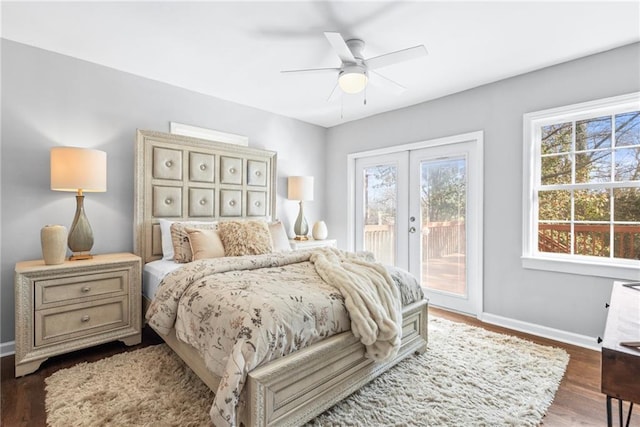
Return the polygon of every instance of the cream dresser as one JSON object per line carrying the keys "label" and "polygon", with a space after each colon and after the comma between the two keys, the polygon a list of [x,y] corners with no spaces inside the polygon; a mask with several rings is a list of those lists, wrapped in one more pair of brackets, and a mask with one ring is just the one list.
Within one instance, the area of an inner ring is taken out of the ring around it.
{"label": "cream dresser", "polygon": [[35,371],[49,357],[119,339],[128,345],[141,343],[141,258],[129,253],[98,255],[89,260],[67,261],[59,265],[45,265],[43,260],[19,262],[15,268],[15,376],[19,377]]}

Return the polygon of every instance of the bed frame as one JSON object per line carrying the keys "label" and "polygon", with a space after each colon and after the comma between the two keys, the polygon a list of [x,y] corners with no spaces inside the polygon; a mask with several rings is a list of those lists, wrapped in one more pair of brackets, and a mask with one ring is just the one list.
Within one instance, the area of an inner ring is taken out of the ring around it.
{"label": "bed frame", "polygon": [[[219,220],[245,218],[275,219],[276,181],[276,152],[156,132],[139,130],[137,134],[135,162],[135,199],[134,250],[145,263],[162,257],[162,249],[159,222],[160,217],[178,220]],[[349,331],[339,334],[291,354],[263,365],[250,372],[244,388],[246,407],[239,415],[238,422],[246,426],[300,425],[320,414],[411,354],[425,352],[427,344],[427,301],[419,301],[403,308],[403,334],[401,347],[398,354],[393,360],[383,363],[376,363],[366,358],[364,346]],[[161,335],[165,341],[215,393],[220,379],[206,368],[203,360],[194,348],[178,340],[173,329],[168,336]],[[149,302],[144,298],[145,313]]]}

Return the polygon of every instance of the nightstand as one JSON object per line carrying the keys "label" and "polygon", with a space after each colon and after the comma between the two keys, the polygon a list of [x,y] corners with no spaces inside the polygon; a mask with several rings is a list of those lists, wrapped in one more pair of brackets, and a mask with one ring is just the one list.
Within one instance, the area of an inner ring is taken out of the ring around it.
{"label": "nightstand", "polygon": [[112,254],[98,255],[89,260],[67,261],[58,265],[45,265],[43,260],[19,262],[15,268],[15,376],[19,377],[35,371],[49,357],[119,339],[129,346],[141,343],[141,260],[138,256],[127,253]]}
{"label": "nightstand", "polygon": [[335,239],[317,240],[311,239],[304,241],[292,239],[289,241],[290,245],[293,250],[302,250],[315,248],[322,247],[337,247],[337,242]]}

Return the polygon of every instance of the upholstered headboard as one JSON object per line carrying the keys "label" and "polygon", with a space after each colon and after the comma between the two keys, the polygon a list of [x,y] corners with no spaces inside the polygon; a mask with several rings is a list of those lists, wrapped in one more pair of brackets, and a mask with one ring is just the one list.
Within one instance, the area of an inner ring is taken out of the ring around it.
{"label": "upholstered headboard", "polygon": [[206,221],[240,218],[258,218],[275,219],[276,183],[276,152],[151,131],[138,130],[135,156],[134,251],[146,262],[162,258],[162,249],[159,219]]}

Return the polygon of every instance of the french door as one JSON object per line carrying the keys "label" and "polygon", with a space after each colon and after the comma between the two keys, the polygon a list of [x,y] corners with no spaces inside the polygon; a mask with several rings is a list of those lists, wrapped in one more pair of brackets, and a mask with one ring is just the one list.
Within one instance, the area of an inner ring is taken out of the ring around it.
{"label": "french door", "polygon": [[359,214],[355,231],[356,249],[369,251],[373,252],[379,262],[400,267],[409,270],[409,249],[406,239],[402,237],[409,224],[408,217],[409,194],[406,190],[409,184],[408,165],[408,152],[397,152],[379,156],[364,157],[356,160],[356,166],[355,187],[358,195],[355,199],[355,211]]}
{"label": "french door", "polygon": [[482,133],[478,132],[402,147],[399,151],[356,155],[354,167],[355,192],[354,203],[354,241],[356,250],[372,251],[378,261],[407,269],[418,278],[431,304],[478,316],[482,309]]}

